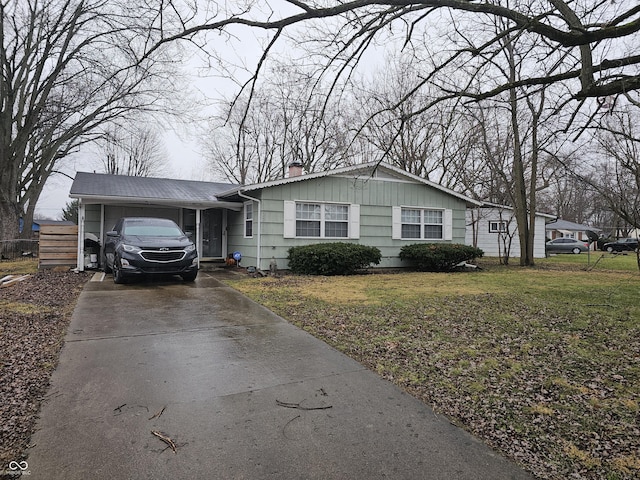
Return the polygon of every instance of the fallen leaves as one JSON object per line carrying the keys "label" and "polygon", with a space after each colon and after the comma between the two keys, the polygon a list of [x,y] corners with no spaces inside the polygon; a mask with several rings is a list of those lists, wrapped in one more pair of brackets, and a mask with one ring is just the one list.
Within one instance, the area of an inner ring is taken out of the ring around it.
{"label": "fallen leaves", "polygon": [[[562,290],[563,282],[575,284],[576,278],[563,279],[558,271],[537,278],[531,269],[516,280],[514,270],[509,270],[504,282],[532,282],[536,288],[520,293],[509,291],[452,295],[430,294],[430,288],[416,296],[415,274],[403,297],[404,275],[387,275],[395,293],[385,301],[326,301],[308,292],[332,290],[332,278],[286,277],[258,284],[245,282],[239,287],[245,293],[312,334],[323,339],[429,405],[543,479],[634,479],[640,477],[638,454],[640,450],[640,351],[639,308],[632,303],[633,285],[617,289],[611,300],[627,305],[617,309],[584,306],[591,303],[598,290],[607,291],[612,288],[600,283],[597,288]],[[374,287],[370,276],[348,278],[358,293]],[[441,277],[427,274],[421,277],[424,285],[437,284]],[[550,277],[556,282],[551,290],[543,287]],[[480,278],[473,274],[471,282]]]}
{"label": "fallen leaves", "polygon": [[40,405],[47,388],[50,376],[55,367],[73,306],[88,276],[83,274],[42,271],[0,290],[0,439],[0,464],[6,465],[10,461],[22,458],[32,432]]}

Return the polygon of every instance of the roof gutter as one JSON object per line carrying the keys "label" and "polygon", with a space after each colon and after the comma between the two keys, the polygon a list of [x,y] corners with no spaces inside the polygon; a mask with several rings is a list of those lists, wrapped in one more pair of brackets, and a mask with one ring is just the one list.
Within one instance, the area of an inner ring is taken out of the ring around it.
{"label": "roof gutter", "polygon": [[97,195],[75,194],[73,193],[68,196],[75,199],[80,199],[86,204],[122,205],[123,204],[134,205],[157,206],[180,208],[202,209],[213,208],[226,208],[232,210],[240,210],[241,208],[237,203],[226,201],[197,201],[169,199],[138,197],[126,197]]}
{"label": "roof gutter", "polygon": [[257,235],[256,268],[260,271],[261,256],[260,258],[261,252],[261,200],[247,195],[243,193],[239,188],[237,192],[239,197],[247,200],[254,201],[258,204],[257,221],[257,227],[256,231]]}

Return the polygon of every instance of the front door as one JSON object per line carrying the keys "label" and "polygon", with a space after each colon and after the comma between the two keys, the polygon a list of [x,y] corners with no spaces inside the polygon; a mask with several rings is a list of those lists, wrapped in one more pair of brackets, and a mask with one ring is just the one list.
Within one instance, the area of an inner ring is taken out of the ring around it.
{"label": "front door", "polygon": [[200,257],[219,258],[223,257],[223,209],[210,209],[202,212],[201,224],[202,232],[202,252],[200,252]]}

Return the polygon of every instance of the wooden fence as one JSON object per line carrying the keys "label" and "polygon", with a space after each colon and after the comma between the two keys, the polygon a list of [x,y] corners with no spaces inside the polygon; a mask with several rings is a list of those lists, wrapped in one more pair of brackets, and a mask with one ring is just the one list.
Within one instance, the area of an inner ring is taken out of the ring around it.
{"label": "wooden fence", "polygon": [[60,266],[77,267],[78,231],[78,226],[74,225],[42,225],[40,230],[39,243],[39,268],[51,268]]}

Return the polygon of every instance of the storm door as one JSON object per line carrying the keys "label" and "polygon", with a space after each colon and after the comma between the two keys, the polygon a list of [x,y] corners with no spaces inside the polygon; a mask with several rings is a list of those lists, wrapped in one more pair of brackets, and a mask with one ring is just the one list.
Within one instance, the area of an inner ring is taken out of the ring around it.
{"label": "storm door", "polygon": [[222,258],[223,254],[223,209],[210,209],[202,212],[201,224],[202,232],[202,252],[200,252],[200,257],[217,258]]}

